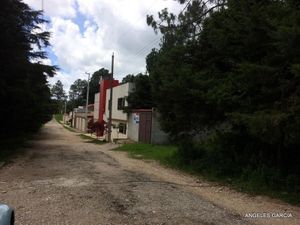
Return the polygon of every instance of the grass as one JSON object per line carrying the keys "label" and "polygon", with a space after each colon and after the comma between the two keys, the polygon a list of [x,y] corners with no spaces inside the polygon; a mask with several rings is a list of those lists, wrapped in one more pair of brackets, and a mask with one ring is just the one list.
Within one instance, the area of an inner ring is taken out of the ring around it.
{"label": "grass", "polygon": [[107,143],[105,140],[98,140],[91,137],[87,136],[83,134],[79,134],[81,135],[77,135],[79,136],[83,139],[88,141],[85,142],[90,143],[101,145]]}
{"label": "grass", "polygon": [[61,124],[61,122],[63,119],[63,115],[61,114],[55,114],[54,117],[57,122]]}
{"label": "grass", "polygon": [[177,148],[175,146],[165,145],[155,145],[140,143],[134,143],[130,144],[125,144],[115,149],[115,150],[120,151],[124,151],[128,152],[131,157],[135,158],[156,160],[164,164],[170,164],[170,161],[175,153],[177,152]]}
{"label": "grass", "polygon": [[252,195],[265,195],[276,199],[280,199],[288,203],[295,205],[300,205],[300,193],[298,192],[290,192],[286,190],[280,190],[282,191],[272,189],[266,185],[260,185],[259,187],[259,183],[257,183],[255,179],[248,181],[241,181],[237,178],[238,179],[233,179],[229,181],[231,182],[225,182],[227,181],[223,180],[224,183],[231,186],[235,189],[239,191],[245,192]]}
{"label": "grass", "polygon": [[63,115],[61,114],[55,114],[54,117],[57,122],[63,125],[64,128],[71,132],[77,132],[77,130],[62,123],[63,119]]}
{"label": "grass", "polygon": [[246,180],[242,180],[238,177],[227,176],[225,177],[220,177],[215,174],[199,170],[199,168],[197,165],[189,164],[184,164],[180,158],[178,153],[178,149],[176,146],[164,145],[155,145],[139,143],[135,143],[131,144],[125,144],[113,150],[119,151],[123,151],[128,152],[129,156],[133,158],[140,159],[148,159],[155,160],[166,166],[177,169],[210,181],[219,183],[230,187],[238,191],[241,191],[249,194],[256,195],[265,195],[274,198],[280,199],[291,204],[300,205],[300,193],[291,192],[285,191],[274,190],[269,186],[261,184],[259,186],[255,178],[247,181]]}

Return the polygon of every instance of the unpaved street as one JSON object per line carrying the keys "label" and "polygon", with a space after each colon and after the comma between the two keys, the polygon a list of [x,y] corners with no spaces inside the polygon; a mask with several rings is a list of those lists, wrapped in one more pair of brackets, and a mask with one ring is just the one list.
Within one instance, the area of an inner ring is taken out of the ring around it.
{"label": "unpaved street", "polygon": [[[0,169],[0,201],[12,205],[16,210],[16,224],[33,225],[72,225],[145,224],[185,225],[200,224],[210,225],[217,224],[248,224],[266,222],[258,220],[247,220],[231,207],[225,207],[226,200],[222,201],[221,195],[216,192],[219,199],[211,202],[206,184],[199,182],[195,179],[164,168],[155,163],[127,158],[126,153],[110,151],[115,145],[111,144],[99,145],[88,143],[73,133],[69,132],[53,120],[44,126],[44,127],[31,144],[25,155],[19,157],[9,164]],[[278,221],[282,224],[295,224],[298,208],[283,205],[283,210],[292,210],[294,218],[290,220],[285,219]],[[281,208],[276,208],[276,203],[274,203],[275,210]]]}

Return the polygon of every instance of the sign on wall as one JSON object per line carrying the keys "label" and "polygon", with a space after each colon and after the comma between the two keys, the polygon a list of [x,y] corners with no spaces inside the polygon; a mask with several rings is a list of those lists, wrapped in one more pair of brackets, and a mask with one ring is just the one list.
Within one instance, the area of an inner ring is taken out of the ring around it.
{"label": "sign on wall", "polygon": [[133,115],[133,119],[134,123],[139,124],[139,114],[138,113],[134,113]]}

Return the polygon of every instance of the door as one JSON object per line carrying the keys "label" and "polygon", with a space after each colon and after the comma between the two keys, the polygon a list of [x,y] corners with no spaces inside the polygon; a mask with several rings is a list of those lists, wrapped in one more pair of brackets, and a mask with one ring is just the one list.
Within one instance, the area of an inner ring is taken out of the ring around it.
{"label": "door", "polygon": [[142,142],[147,143],[151,143],[151,132],[152,116],[152,112],[140,112],[139,115],[139,141]]}

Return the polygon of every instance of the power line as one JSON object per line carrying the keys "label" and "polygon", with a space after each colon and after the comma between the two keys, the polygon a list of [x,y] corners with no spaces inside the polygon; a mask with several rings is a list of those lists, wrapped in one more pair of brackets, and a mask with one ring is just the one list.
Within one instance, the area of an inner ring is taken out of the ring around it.
{"label": "power line", "polygon": [[160,37],[155,37],[157,38],[153,39],[147,44],[136,53],[136,57],[137,56],[143,53],[144,51],[145,49],[146,51],[147,47],[151,46],[153,43],[160,40]]}

